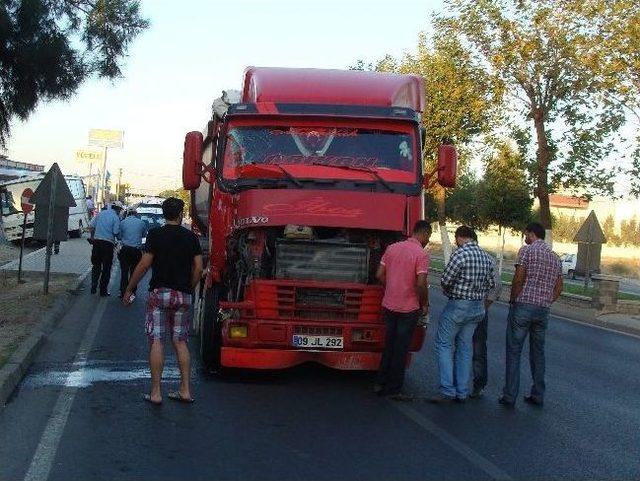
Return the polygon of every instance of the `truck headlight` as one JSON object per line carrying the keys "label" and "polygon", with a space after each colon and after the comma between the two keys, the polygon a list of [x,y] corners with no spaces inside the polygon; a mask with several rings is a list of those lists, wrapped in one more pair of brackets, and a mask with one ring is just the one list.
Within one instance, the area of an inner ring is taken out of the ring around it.
{"label": "truck headlight", "polygon": [[230,338],[246,338],[248,335],[248,329],[246,324],[241,324],[237,325],[234,325],[230,326],[229,330],[229,334]]}

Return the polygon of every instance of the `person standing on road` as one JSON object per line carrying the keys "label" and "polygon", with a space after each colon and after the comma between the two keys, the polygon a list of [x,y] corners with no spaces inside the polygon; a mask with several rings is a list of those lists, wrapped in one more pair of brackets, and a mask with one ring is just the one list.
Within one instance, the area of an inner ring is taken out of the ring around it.
{"label": "person standing on road", "polygon": [[90,226],[90,237],[89,241],[92,245],[91,261],[92,265],[92,276],[91,293],[95,295],[99,282],[100,296],[109,296],[108,287],[110,280],[114,249],[117,236],[120,230],[119,206],[114,205],[109,209],[105,209],[92,219]]}
{"label": "person standing on road", "polygon": [[[142,256],[142,239],[148,234],[148,224],[139,218],[135,210],[131,210],[126,218],[121,221],[119,237],[122,245],[118,254],[121,269],[120,288],[120,297],[123,297],[130,278],[134,270]],[[133,294],[137,293],[134,289]]]}
{"label": "person standing on road", "polygon": [[512,283],[506,338],[506,364],[505,385],[499,403],[508,407],[514,407],[518,395],[520,380],[520,363],[522,348],[528,334],[530,349],[529,353],[531,374],[533,382],[529,396],[524,397],[525,402],[534,405],[542,406],[544,402],[545,384],[545,357],[544,346],[550,306],[559,296],[563,288],[562,265],[560,259],[545,242],[545,229],[540,223],[530,223],[525,230],[525,245],[520,250],[517,258],[516,269]]}
{"label": "person standing on road", "polygon": [[388,246],[383,256],[376,277],[385,285],[384,296],[382,302],[384,319],[386,328],[385,343],[374,392],[378,394],[400,399],[404,396],[401,392],[404,378],[408,350],[418,321],[421,315],[427,316],[429,306],[427,281],[429,262],[429,256],[425,248],[431,235],[431,224],[423,219],[415,224],[411,238]]}
{"label": "person standing on road", "polygon": [[[482,398],[482,393],[488,382],[487,351],[487,338],[489,309],[492,303],[499,299],[502,289],[502,283],[499,269],[494,267],[494,287],[488,291],[485,301],[485,313],[483,319],[477,324],[472,338],[473,348],[472,367],[473,365],[473,389],[468,398],[477,399]],[[473,238],[477,243],[477,236]]]}
{"label": "person standing on road", "polygon": [[149,231],[142,257],[132,275],[123,297],[123,303],[127,306],[133,302],[133,294],[139,282],[148,270],[152,268],[152,275],[149,287],[149,295],[146,306],[146,323],[145,328],[150,344],[149,358],[152,384],[150,394],[145,394],[143,399],[158,406],[162,402],[161,381],[164,362],[163,342],[167,329],[172,333],[172,343],[178,359],[181,380],[179,390],[168,394],[169,399],[190,403],[194,401],[190,389],[190,356],[187,344],[190,320],[191,296],[202,275],[202,252],[198,238],[191,232],[181,226],[183,216],[184,202],[176,198],[167,198],[162,205],[163,215],[167,223],[163,226]]}
{"label": "person standing on road", "polygon": [[490,255],[478,246],[475,230],[467,226],[459,226],[455,233],[455,239],[458,249],[453,253],[442,274],[441,283],[444,293],[449,299],[441,315],[436,334],[436,349],[438,361],[440,381],[440,393],[429,400],[434,403],[465,402],[468,396],[472,363],[472,337],[477,325],[482,319],[485,313],[485,301],[488,291],[495,287],[494,274],[494,262]]}
{"label": "person standing on road", "polygon": [[86,204],[89,217],[91,219],[94,217],[95,205],[91,195],[90,195],[86,197]]}

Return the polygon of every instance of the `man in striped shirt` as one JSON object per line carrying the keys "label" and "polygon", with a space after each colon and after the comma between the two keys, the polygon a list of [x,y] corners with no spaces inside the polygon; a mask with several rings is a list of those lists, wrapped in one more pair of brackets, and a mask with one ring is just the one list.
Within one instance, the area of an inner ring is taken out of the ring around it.
{"label": "man in striped shirt", "polygon": [[467,226],[460,226],[455,233],[455,238],[458,248],[452,255],[442,275],[441,284],[444,292],[449,299],[444,309],[439,322],[436,337],[436,347],[440,377],[440,394],[430,400],[435,403],[464,402],[468,398],[472,363],[472,338],[476,327],[485,314],[485,301],[488,291],[495,287],[494,274],[494,260],[478,246],[474,230]]}

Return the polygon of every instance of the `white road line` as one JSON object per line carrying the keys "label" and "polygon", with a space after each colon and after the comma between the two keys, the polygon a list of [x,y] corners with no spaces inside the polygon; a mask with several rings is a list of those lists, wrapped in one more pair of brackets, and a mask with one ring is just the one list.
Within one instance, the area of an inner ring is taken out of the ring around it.
{"label": "white road line", "polygon": [[610,328],[603,326],[573,319],[563,316],[550,313],[551,316],[566,321],[576,324],[590,327],[606,331],[612,333],[621,335],[635,338],[640,340],[640,335],[635,334]]}
{"label": "white road line", "polygon": [[[44,481],[48,479],[71,408],[77,392],[79,388],[69,382],[65,382],[54,407],[51,415],[42,435],[23,481]],[[73,361],[74,365],[82,366],[86,364],[88,355],[96,336],[107,305],[107,298],[100,298],[86,331],[78,351]],[[115,273],[117,274],[118,269],[116,264]],[[114,277],[112,272],[112,283]]]}
{"label": "white road line", "polygon": [[470,447],[443,429],[439,427],[416,410],[405,403],[399,402],[393,402],[393,405],[403,414],[423,429],[466,459],[466,460],[489,476],[493,479],[501,481],[509,481],[513,479],[504,471]]}

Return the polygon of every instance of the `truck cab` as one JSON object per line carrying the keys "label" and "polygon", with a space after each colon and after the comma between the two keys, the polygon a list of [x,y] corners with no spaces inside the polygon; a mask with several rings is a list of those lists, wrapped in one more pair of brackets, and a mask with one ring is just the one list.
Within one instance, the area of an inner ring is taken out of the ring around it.
{"label": "truck cab", "polygon": [[[424,90],[421,77],[384,73],[309,69],[247,68],[239,103],[231,104],[223,116],[214,116],[203,133],[190,131],[185,138],[183,185],[192,192],[192,215],[194,228],[208,237],[207,272],[196,295],[195,328],[200,332],[202,360],[211,367],[282,368],[315,361],[337,369],[377,369],[385,341],[381,304],[383,289],[374,276],[385,247],[407,237],[415,222],[423,218],[423,172],[420,116],[424,105]],[[439,175],[442,183],[451,182],[456,160],[455,148],[448,146],[442,149]],[[419,350],[424,340],[424,327],[417,327],[410,350]]]}

